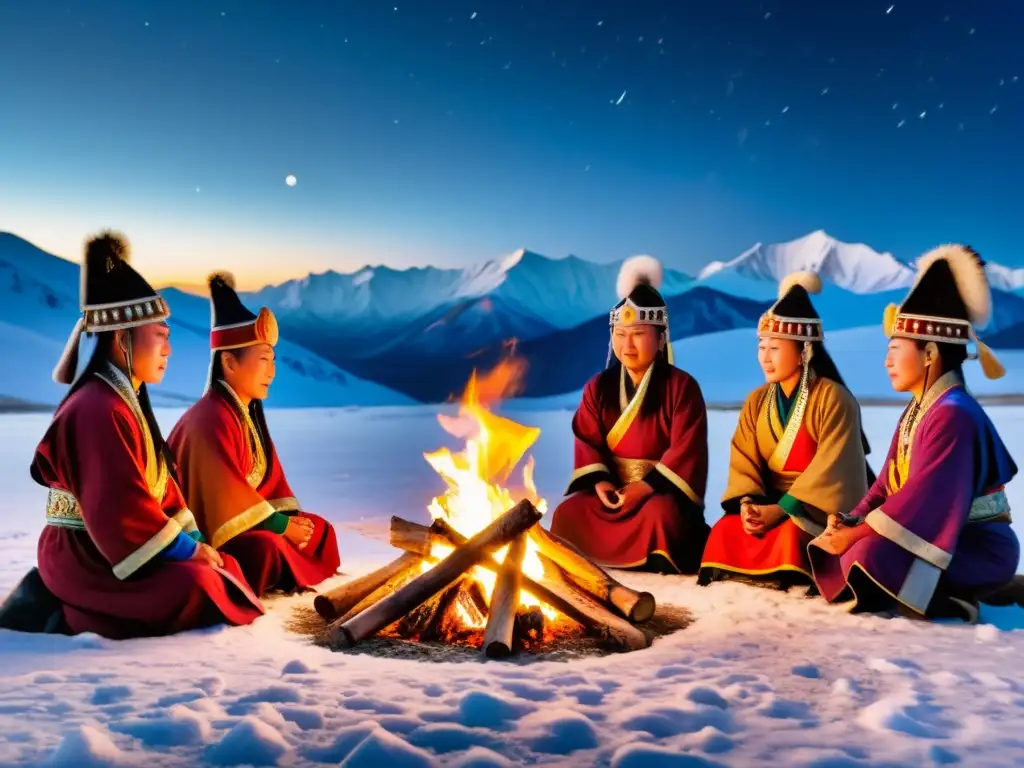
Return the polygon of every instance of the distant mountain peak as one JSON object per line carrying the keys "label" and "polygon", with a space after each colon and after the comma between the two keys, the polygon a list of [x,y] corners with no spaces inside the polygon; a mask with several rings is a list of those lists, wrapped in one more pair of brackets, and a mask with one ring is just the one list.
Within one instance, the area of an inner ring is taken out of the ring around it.
{"label": "distant mountain peak", "polygon": [[732,273],[757,280],[779,282],[787,275],[797,271],[811,271],[820,275],[823,279],[853,293],[864,294],[910,287],[913,281],[913,269],[887,252],[879,253],[863,243],[844,243],[820,229],[798,238],[784,243],[766,245],[759,242],[732,260],[711,262],[701,272],[698,279],[703,280],[724,273]]}

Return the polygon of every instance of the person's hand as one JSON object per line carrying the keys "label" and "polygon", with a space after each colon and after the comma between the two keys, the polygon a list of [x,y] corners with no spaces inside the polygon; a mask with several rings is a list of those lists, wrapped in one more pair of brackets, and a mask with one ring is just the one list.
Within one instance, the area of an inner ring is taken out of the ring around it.
{"label": "person's hand", "polygon": [[840,555],[847,551],[854,543],[868,535],[872,530],[868,525],[847,526],[841,525],[836,528],[829,528],[810,543],[830,554]]}
{"label": "person's hand", "polygon": [[296,515],[289,517],[288,525],[283,535],[300,549],[306,548],[311,538],[314,528],[313,522],[307,518]]}
{"label": "person's hand", "polygon": [[204,543],[198,542],[191,559],[220,567],[223,567],[223,560],[219,552],[212,547]]}
{"label": "person's hand", "polygon": [[764,533],[775,527],[787,517],[786,513],[778,504],[770,505],[752,505],[753,509],[752,515],[756,515],[756,519],[759,523],[761,528],[761,532]]}
{"label": "person's hand", "polygon": [[611,482],[607,481],[601,481],[595,484],[595,491],[599,499],[607,509],[617,509],[622,506],[623,500],[619,492]]}
{"label": "person's hand", "polygon": [[653,494],[653,488],[648,484],[641,480],[629,484],[623,487],[620,492],[622,499],[622,508],[624,512],[630,512],[634,510],[648,498]]}

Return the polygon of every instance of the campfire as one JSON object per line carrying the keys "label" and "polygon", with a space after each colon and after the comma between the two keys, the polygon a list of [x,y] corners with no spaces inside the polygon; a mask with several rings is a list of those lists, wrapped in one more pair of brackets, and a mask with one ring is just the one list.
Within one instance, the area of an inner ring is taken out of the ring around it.
{"label": "campfire", "polygon": [[548,506],[534,488],[532,457],[525,462],[521,486],[513,491],[505,485],[541,432],[492,413],[487,407],[513,391],[523,372],[520,362],[510,359],[482,378],[473,375],[462,398],[457,418],[438,416],[441,426],[450,434],[466,441],[464,450],[454,454],[445,447],[424,457],[445,481],[448,490],[428,505],[433,522],[428,526],[392,517],[389,542],[404,553],[383,568],[316,597],[315,610],[329,623],[328,638],[332,648],[349,648],[374,635],[424,642],[440,642],[479,646],[489,658],[504,658],[521,649],[542,644],[555,633],[571,628],[598,637],[603,644],[617,650],[635,650],[648,646],[648,636],[637,626],[653,618],[656,605],[652,595],[620,584],[571,545],[550,533],[539,524]]}

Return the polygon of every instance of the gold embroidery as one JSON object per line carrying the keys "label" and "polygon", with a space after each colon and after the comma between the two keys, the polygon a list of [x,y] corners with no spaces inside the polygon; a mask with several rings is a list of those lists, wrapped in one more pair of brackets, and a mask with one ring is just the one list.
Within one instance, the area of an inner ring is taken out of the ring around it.
{"label": "gold embroidery", "polygon": [[217,549],[236,536],[249,530],[273,515],[276,511],[272,505],[266,501],[261,501],[237,515],[226,522],[212,534],[210,541],[211,546]]}
{"label": "gold embroidery", "polygon": [[623,406],[625,399],[625,378],[626,374],[624,366],[620,377],[620,405],[622,412],[609,432],[606,441],[609,448],[614,451],[620,443],[637,416],[647,393],[654,366],[651,365],[643,377],[632,399]]}
{"label": "gold embroidery", "polygon": [[247,477],[248,484],[255,490],[263,481],[268,469],[267,457],[258,431],[252,419],[248,409],[243,404],[238,396],[225,380],[219,380],[230,396],[236,409],[243,420],[247,434],[252,462],[252,468]]}
{"label": "gold embroidery", "polygon": [[[798,396],[784,432],[768,460],[768,467],[775,473],[781,473],[788,459],[798,433],[802,425],[811,391],[815,378],[809,368],[804,368],[798,388]],[[777,422],[781,425],[777,411],[778,384],[773,384],[765,401],[765,406],[766,411],[763,416],[771,422],[771,418],[774,413]]]}
{"label": "gold embroidery", "polygon": [[168,471],[162,456],[157,455],[153,438],[133,387],[125,374],[114,366],[109,364],[105,371],[97,372],[96,376],[111,387],[129,407],[136,419],[142,434],[146,457],[145,476],[150,493],[158,502],[162,501],[166,488],[168,477]]}
{"label": "gold embroidery", "polygon": [[919,403],[911,402],[906,409],[900,421],[895,460],[900,486],[907,481],[909,475],[910,459],[917,430],[929,410],[947,391],[964,384],[962,377],[958,371],[950,371],[939,378],[929,389]]}
{"label": "gold embroidery", "polygon": [[642,480],[651,469],[655,467],[656,461],[640,459],[630,459],[618,457],[613,457],[616,472],[620,480],[625,484]]}
{"label": "gold embroidery", "polygon": [[47,524],[80,529],[85,529],[84,519],[77,501],[72,494],[55,488],[50,488],[48,496],[46,510],[46,520]]}

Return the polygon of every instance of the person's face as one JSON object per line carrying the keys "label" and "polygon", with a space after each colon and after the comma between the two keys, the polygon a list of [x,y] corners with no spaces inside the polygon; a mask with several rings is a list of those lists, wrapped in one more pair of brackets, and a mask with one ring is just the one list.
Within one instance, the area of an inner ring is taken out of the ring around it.
{"label": "person's face", "polygon": [[623,326],[616,325],[612,335],[613,351],[616,357],[628,371],[637,372],[643,372],[653,363],[663,343],[661,334],[656,326],[648,325]]}
{"label": "person's face", "polygon": [[131,346],[132,375],[138,382],[150,385],[159,385],[163,380],[171,353],[170,334],[169,326],[165,322],[151,323],[136,327],[124,332],[130,334]]}
{"label": "person's face", "polygon": [[227,351],[221,355],[226,381],[236,393],[247,400],[265,400],[269,394],[269,389],[276,375],[275,351],[272,346],[266,343]]}
{"label": "person's face", "polygon": [[926,354],[925,350],[920,349],[914,340],[905,338],[892,338],[889,343],[886,357],[885,364],[893,389],[898,392],[905,392],[912,391],[924,381],[926,373]]}
{"label": "person's face", "polygon": [[764,374],[767,383],[777,383],[785,381],[794,376],[802,368],[801,352],[802,344],[789,339],[780,339],[768,337],[760,337],[758,345],[758,360]]}

